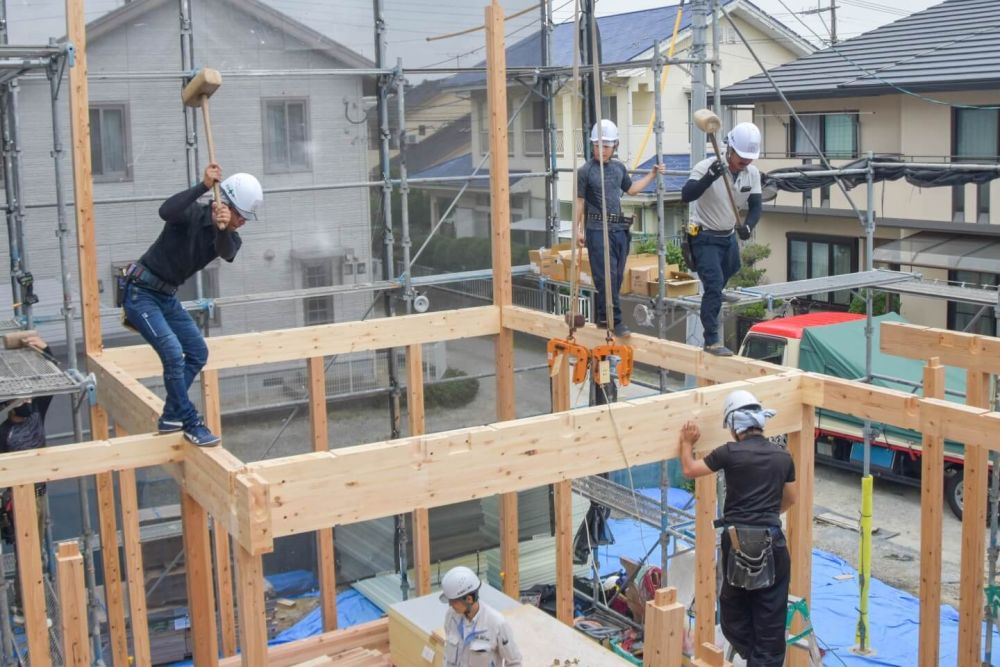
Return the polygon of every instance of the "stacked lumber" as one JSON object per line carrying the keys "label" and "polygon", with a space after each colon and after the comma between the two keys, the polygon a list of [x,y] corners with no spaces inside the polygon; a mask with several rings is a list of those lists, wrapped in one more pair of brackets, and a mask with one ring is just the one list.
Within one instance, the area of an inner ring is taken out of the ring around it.
{"label": "stacked lumber", "polygon": [[357,648],[334,655],[317,657],[297,664],[293,667],[385,667],[391,665],[387,656],[376,650],[361,648]]}

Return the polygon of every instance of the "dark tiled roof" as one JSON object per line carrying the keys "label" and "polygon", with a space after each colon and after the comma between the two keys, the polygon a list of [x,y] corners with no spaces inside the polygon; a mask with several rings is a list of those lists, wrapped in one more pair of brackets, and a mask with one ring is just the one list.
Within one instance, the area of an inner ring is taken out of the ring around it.
{"label": "dark tiled roof", "polygon": [[[471,153],[467,153],[457,157],[443,162],[418,172],[408,174],[408,178],[449,177],[468,176],[473,174],[475,167]],[[468,190],[489,191],[491,182],[486,178],[478,178],[470,182]],[[465,181],[457,181],[438,183],[438,187],[459,189]],[[527,172],[511,170],[509,176],[511,185],[519,181],[521,174]],[[489,171],[485,166],[476,173],[477,176],[489,176]]]}
{"label": "dark tiled roof", "polygon": [[[1000,86],[1000,4],[995,0],[947,0],[939,4],[771,70],[770,74],[789,99],[875,95],[902,92],[897,86],[913,92],[978,89]],[[763,73],[726,87],[722,92],[722,101],[727,104],[748,103],[780,99]]]}
{"label": "dark tiled roof", "polygon": [[[663,162],[667,169],[673,171],[689,171],[691,167],[690,162],[690,155],[686,154],[663,154],[662,157]],[[666,192],[680,192],[689,177],[668,175],[664,177],[664,184]],[[651,169],[655,161],[655,155],[639,165],[639,170],[643,171]],[[641,192],[645,194],[656,194],[656,186],[655,179]],[[636,178],[637,174],[633,174],[633,179]]]}

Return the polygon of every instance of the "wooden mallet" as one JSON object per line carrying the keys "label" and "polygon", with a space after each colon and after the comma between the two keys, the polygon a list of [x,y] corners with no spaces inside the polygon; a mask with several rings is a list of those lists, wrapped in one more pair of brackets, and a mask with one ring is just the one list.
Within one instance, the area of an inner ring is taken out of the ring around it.
{"label": "wooden mallet", "polygon": [[708,109],[699,109],[693,113],[694,124],[708,136],[718,159],[723,168],[723,177],[734,214],[737,226],[741,227],[742,223],[734,195],[727,162],[722,155],[717,141],[716,134],[721,128],[721,121],[715,113]]}
{"label": "wooden mallet", "polygon": [[[222,84],[221,74],[218,70],[202,67],[184,88],[182,92],[182,101],[185,106],[202,109],[210,163],[216,163],[215,149],[211,126],[209,99]],[[219,185],[215,182],[213,189],[215,201],[221,203]]]}

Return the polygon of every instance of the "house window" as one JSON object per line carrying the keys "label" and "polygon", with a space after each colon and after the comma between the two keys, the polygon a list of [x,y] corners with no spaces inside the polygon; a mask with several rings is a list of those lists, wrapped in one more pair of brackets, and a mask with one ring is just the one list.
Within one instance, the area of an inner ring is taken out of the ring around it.
{"label": "house window", "polygon": [[540,156],[544,154],[546,118],[546,106],[544,100],[532,100],[525,111],[524,130],[524,152],[526,156]]}
{"label": "house window", "polygon": [[814,113],[799,115],[802,125],[793,122],[790,126],[789,153],[791,157],[819,157],[806,135],[806,131],[819,144],[819,148],[828,159],[843,159],[854,158],[858,156],[859,132],[858,116],[856,112],[850,113]]}
{"label": "house window", "polygon": [[[947,329],[983,335],[997,336],[997,326],[992,307],[987,307],[983,314],[979,315],[982,306],[971,304],[948,301]],[[1000,285],[1000,275],[990,273],[956,270],[951,270],[949,274],[949,281],[975,287]]]}
{"label": "house window", "polygon": [[[858,270],[858,248],[856,240],[842,237],[789,234],[787,238],[788,244],[786,274],[789,281],[832,276],[855,272]],[[833,306],[846,307],[850,305],[851,295],[847,289],[842,291],[815,293],[810,295],[805,299]]]}
{"label": "house window", "polygon": [[[481,154],[485,155],[490,149],[490,129],[488,100],[484,98],[478,106],[478,118],[480,145]],[[508,141],[508,156],[514,156],[514,124],[510,124],[510,120],[514,110],[513,101],[508,94],[507,101]]]}
{"label": "house window", "polygon": [[[329,287],[333,285],[333,259],[327,259],[304,261],[301,264],[303,288]],[[334,322],[334,297],[330,295],[303,298],[303,307],[304,323],[307,326]]]}
{"label": "house window", "polygon": [[311,170],[308,150],[309,132],[308,103],[306,99],[281,99],[263,100],[264,110],[264,149],[265,169],[266,173],[284,173],[310,171]]}
{"label": "house window", "polygon": [[[997,161],[1000,154],[1000,134],[998,130],[1000,111],[993,109],[954,109],[953,114],[953,161],[958,162],[992,163]],[[965,185],[953,186],[953,222],[976,222],[988,224],[989,220],[990,196],[989,198],[990,183],[977,184],[976,213],[966,212]]]}
{"label": "house window", "polygon": [[132,180],[128,110],[126,104],[100,104],[91,106],[89,110],[91,155],[92,155],[92,172],[95,182],[123,182]]}

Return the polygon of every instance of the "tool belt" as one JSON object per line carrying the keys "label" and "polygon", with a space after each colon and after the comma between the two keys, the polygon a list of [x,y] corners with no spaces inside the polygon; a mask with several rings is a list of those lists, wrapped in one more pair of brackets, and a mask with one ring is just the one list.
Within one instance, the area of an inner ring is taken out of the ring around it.
{"label": "tool belt", "polygon": [[[610,213],[606,215],[609,225],[617,225],[625,227],[630,227],[634,221],[634,216],[626,216],[619,214],[614,214]],[[589,222],[603,223],[603,218],[601,213],[595,212],[588,212],[585,219]]]}
{"label": "tool belt", "polygon": [[685,229],[684,233],[682,234],[680,246],[683,260],[689,271],[693,272],[697,272],[697,268],[691,244],[692,235]]}
{"label": "tool belt", "polygon": [[161,279],[141,263],[137,262],[130,265],[125,273],[125,277],[126,283],[134,283],[148,289],[172,296],[176,294],[178,287]]}
{"label": "tool belt", "polygon": [[768,588],[775,583],[775,562],[773,548],[773,529],[768,527],[727,525],[725,529],[730,539],[730,547],[726,564],[726,581],[730,586],[750,591]]}

